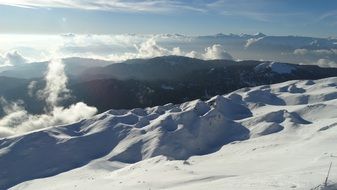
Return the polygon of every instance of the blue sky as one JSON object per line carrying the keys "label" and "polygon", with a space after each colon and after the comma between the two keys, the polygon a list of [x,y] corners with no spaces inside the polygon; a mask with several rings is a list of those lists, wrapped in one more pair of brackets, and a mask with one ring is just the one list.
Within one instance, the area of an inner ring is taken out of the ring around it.
{"label": "blue sky", "polygon": [[28,0],[0,0],[0,33],[13,34],[54,34],[65,33],[98,34],[143,33],[147,34],[166,33],[178,33],[190,35],[200,35],[220,33],[251,33],[262,32],[271,35],[295,35],[324,37],[337,36],[337,0],[331,0],[189,0],[119,0]]}

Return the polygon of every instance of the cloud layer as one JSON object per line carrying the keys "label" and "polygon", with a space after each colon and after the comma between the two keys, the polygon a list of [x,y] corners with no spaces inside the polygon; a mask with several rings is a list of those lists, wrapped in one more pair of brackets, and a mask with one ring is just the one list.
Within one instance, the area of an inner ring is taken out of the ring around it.
{"label": "cloud layer", "polygon": [[[67,35],[65,42],[60,48],[60,52],[65,55],[74,56],[95,58],[118,62],[138,58],[150,58],[160,56],[174,55],[185,56],[202,59],[234,59],[225,49],[221,44],[212,44],[208,47],[209,44],[205,44],[205,49],[197,50],[193,50],[193,45],[191,42],[192,38],[187,36],[177,35],[166,35],[162,34],[160,35],[117,35],[113,36],[105,35],[91,35],[87,36],[79,35]],[[184,46],[184,49],[178,46],[180,45]]]}
{"label": "cloud layer", "polygon": [[321,67],[337,67],[337,49],[308,49],[302,48],[300,49],[295,49],[293,53],[294,53],[294,55],[301,57],[305,57],[311,60],[315,60],[308,64],[317,65]]}
{"label": "cloud layer", "polygon": [[223,59],[232,60],[233,58],[224,48],[223,46],[219,44],[216,44],[214,45],[205,49],[205,53],[203,55],[204,59],[210,59],[208,60],[217,59]]}
{"label": "cloud layer", "polygon": [[316,62],[318,63],[314,63],[312,64],[316,64],[321,67],[325,67],[329,68],[333,67],[337,67],[337,63],[334,61],[333,61],[326,59],[320,59]]}
{"label": "cloud layer", "polygon": [[289,36],[267,36],[259,34],[254,35],[244,34],[236,35],[232,34],[228,35],[223,34],[206,36],[188,36],[176,34],[157,34],[153,35],[135,34],[105,35],[83,35],[68,33],[70,34],[56,35],[0,35],[3,40],[0,46],[0,65],[19,65],[25,62],[48,61],[55,53],[63,58],[68,57],[76,57],[96,59],[118,62],[136,58],[149,58],[157,56],[174,55],[185,56],[202,59],[232,59],[247,60],[268,60],[293,63],[303,63],[307,64],[316,63],[321,59],[329,60],[333,62],[337,62],[337,39],[329,38],[316,38]]}

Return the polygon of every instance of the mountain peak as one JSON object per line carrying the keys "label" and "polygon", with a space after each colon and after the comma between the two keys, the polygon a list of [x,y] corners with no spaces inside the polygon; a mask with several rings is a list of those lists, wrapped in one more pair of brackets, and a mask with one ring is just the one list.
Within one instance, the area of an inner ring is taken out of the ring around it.
{"label": "mountain peak", "polygon": [[266,35],[264,33],[258,32],[254,34],[253,35],[253,36],[258,37],[265,37]]}

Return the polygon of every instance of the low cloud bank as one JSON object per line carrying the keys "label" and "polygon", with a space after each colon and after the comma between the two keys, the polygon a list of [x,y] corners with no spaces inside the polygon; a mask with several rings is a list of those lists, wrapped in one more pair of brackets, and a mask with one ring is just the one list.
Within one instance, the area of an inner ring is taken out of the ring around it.
{"label": "low cloud bank", "polygon": [[182,51],[180,47],[174,47],[171,49],[166,48],[159,45],[155,39],[156,38],[151,38],[147,40],[146,41],[139,44],[134,44],[134,48],[135,47],[137,51],[133,53],[128,52],[121,55],[110,55],[107,60],[113,60],[117,62],[120,61],[124,61],[129,59],[144,58],[151,58],[161,56],[175,55],[180,56],[186,56],[188,57],[202,59],[207,60],[224,59],[229,60],[233,60],[233,56],[225,50],[223,46],[219,44],[215,44],[209,47],[205,48],[204,52],[200,52],[194,51],[186,52]]}
{"label": "low cloud bank", "polygon": [[317,49],[313,50],[307,49],[302,48],[304,49],[295,49],[293,53],[294,55],[298,56],[302,56],[302,57],[306,56],[317,61],[313,61],[309,63],[307,63],[305,64],[317,65],[321,67],[325,67],[329,68],[333,67],[337,67],[337,49]]}
{"label": "low cloud bank", "polygon": [[318,49],[314,50],[304,49],[295,49],[294,52],[295,55],[306,55],[323,56],[337,56],[337,49]]}
{"label": "low cloud bank", "polygon": [[325,67],[329,68],[333,67],[337,67],[337,63],[328,59],[320,59],[317,61],[317,65],[321,67]]}
{"label": "low cloud bank", "polygon": [[28,62],[26,58],[25,58],[17,51],[12,51],[14,52],[9,52],[3,57],[0,56],[0,66],[19,66],[24,64]]}
{"label": "low cloud bank", "polygon": [[[270,60],[282,62],[311,64],[309,63],[317,63],[319,59],[326,59],[337,63],[337,40],[332,38],[307,38],[292,36],[266,36],[262,34],[252,35],[243,34],[241,35],[220,35],[198,36],[189,36],[177,34],[129,34],[107,35],[85,34],[74,34],[73,33],[60,35],[0,35],[3,40],[0,46],[0,66],[5,63],[13,65],[23,63],[19,55],[23,55],[30,62],[41,62],[47,60],[56,52],[61,57],[75,57],[97,59],[118,62],[136,58],[150,58],[155,56],[172,55],[188,56],[203,59],[229,59],[233,57],[240,60]],[[0,68],[1,71],[6,68]],[[15,54],[13,50],[17,51]]]}
{"label": "low cloud bank", "polygon": [[216,44],[214,45],[205,49],[205,53],[203,54],[203,58],[206,59],[211,59],[209,60],[216,59],[223,59],[232,60],[233,58],[220,44]]}
{"label": "low cloud bank", "polygon": [[197,51],[192,51],[186,54],[185,56],[193,58],[195,58],[207,60],[223,59],[228,60],[233,60],[233,56],[230,54],[224,49],[222,45],[218,44],[214,44],[213,46],[207,47],[203,53],[195,52]]}
{"label": "low cloud bank", "polygon": [[59,106],[60,101],[68,98],[71,96],[70,91],[67,87],[68,80],[64,72],[64,64],[59,60],[52,60],[48,66],[48,70],[45,76],[46,84],[45,88],[34,93],[30,91],[31,95],[41,97],[46,103],[45,114],[37,115],[33,115],[27,112],[24,108],[24,103],[21,99],[15,102],[9,102],[3,98],[0,99],[0,104],[5,115],[4,117],[0,119],[0,138],[14,135],[30,131],[47,127],[71,123],[90,117],[97,113],[97,108],[89,106],[82,102],[79,102],[68,107]]}

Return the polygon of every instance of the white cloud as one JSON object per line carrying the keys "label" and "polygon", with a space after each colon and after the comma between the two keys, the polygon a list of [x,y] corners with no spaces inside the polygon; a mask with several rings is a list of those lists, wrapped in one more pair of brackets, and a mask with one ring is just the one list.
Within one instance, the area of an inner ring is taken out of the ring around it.
{"label": "white cloud", "polygon": [[262,37],[258,38],[252,38],[248,39],[245,45],[245,48],[247,48],[254,44],[260,40],[264,38],[265,37]]}
{"label": "white cloud", "polygon": [[89,118],[94,115],[97,111],[97,109],[93,107],[88,106],[82,102],[74,104],[67,108],[59,107],[55,107],[51,112],[44,114],[38,115],[34,115],[30,114],[22,107],[10,113],[3,117],[0,121],[0,138],[4,137],[9,135],[18,134],[30,131],[47,127],[71,123],[78,121],[85,118]]}
{"label": "white cloud", "polygon": [[[310,64],[317,65],[321,67],[337,67],[336,60],[337,62],[337,49],[318,49],[314,50],[306,49],[295,49],[293,53],[294,55],[305,58],[305,59],[310,60],[305,62],[306,64]],[[313,61],[313,60],[317,60],[318,61]]]}
{"label": "white cloud", "polygon": [[[50,57],[52,57],[55,52],[61,57],[76,57],[98,59],[116,62],[124,61],[128,59],[143,58],[150,58],[158,56],[172,55],[185,56],[202,59],[232,59],[231,55],[225,51],[221,45],[211,44],[208,42],[202,42],[200,45],[196,37],[174,34],[157,34],[153,35],[135,34],[105,35],[80,35],[71,33],[67,34],[46,36],[33,36],[29,35],[7,36],[0,35],[6,39],[4,44],[0,44],[0,50],[7,51],[10,49],[20,49],[20,52],[24,50],[24,55],[30,55],[29,59],[30,62],[41,61],[48,61]],[[206,49],[202,50],[203,44]],[[27,48],[31,51],[26,52]],[[34,52],[33,55],[29,53]],[[40,54],[35,52],[42,52]],[[8,46],[8,49],[4,48]]]}
{"label": "white cloud", "polygon": [[318,49],[314,50],[304,49],[295,49],[294,52],[295,55],[307,55],[324,56],[333,56],[333,55],[337,56],[337,49]]}
{"label": "white cloud", "polygon": [[188,57],[202,59],[207,60],[224,59],[229,60],[233,60],[233,58],[230,53],[229,53],[224,49],[222,45],[218,44],[215,44],[211,46],[204,49],[205,52],[200,53],[196,51],[192,51],[184,55]]}
{"label": "white cloud", "polygon": [[0,127],[0,138],[5,137],[12,136],[16,134],[9,128],[5,127]]}
{"label": "white cloud", "polygon": [[[0,104],[6,116],[0,119],[0,138],[30,131],[42,128],[75,122],[93,116],[97,111],[96,107],[91,107],[82,102],[79,102],[66,108],[59,105],[60,101],[70,96],[70,91],[66,88],[67,78],[64,72],[64,66],[60,60],[54,60],[49,63],[48,71],[45,78],[46,82],[46,86],[40,93],[44,99],[47,105],[46,112],[45,114],[37,115],[33,115],[27,112],[24,108],[24,102],[20,100],[13,102],[9,102],[2,98],[0,98]],[[28,87],[28,89],[33,88],[34,84],[31,83]]]}
{"label": "white cloud", "polygon": [[308,63],[299,63],[302,65],[316,65],[320,67],[327,68],[337,68],[337,62],[327,59],[321,58],[323,59],[318,59],[317,61]]}
{"label": "white cloud", "polygon": [[64,64],[62,64],[61,60],[52,60],[48,65],[48,72],[47,72],[45,77],[46,83],[46,87],[41,91],[39,93],[46,101],[46,102],[50,108],[53,108],[58,105],[61,100],[67,99],[70,95],[70,91],[67,87],[68,78],[65,74],[64,69]]}
{"label": "white cloud", "polygon": [[181,50],[180,47],[175,47],[171,49],[168,49],[158,45],[155,39],[156,38],[151,38],[144,42],[139,45],[135,45],[137,52],[133,54],[131,53],[127,53],[121,56],[118,57],[121,58],[127,59],[140,58],[148,58],[160,56],[174,55],[181,56],[185,56],[193,58],[203,59],[207,60],[222,59],[227,59],[231,60],[234,58],[219,44],[214,44],[213,46],[205,48],[205,52],[197,53],[199,52],[193,51],[187,53]]}
{"label": "white cloud", "polygon": [[[275,7],[275,1],[261,0],[250,1],[248,0],[216,0],[211,2],[206,5],[208,10],[217,12],[225,16],[244,17],[245,19],[249,19],[262,22],[275,22],[276,19],[288,17],[293,19],[296,16],[301,16],[306,14],[303,12],[294,12],[290,10],[288,11],[277,11],[268,9],[265,7]],[[281,1],[276,2],[280,4],[286,3]]]}
{"label": "white cloud", "polygon": [[334,11],[329,11],[324,13],[315,20],[315,22],[318,22],[329,21],[327,22],[333,25],[336,25],[337,14],[337,10],[332,10]]}
{"label": "white cloud", "polygon": [[[75,35],[71,34],[64,37],[68,39],[60,49],[64,56],[65,55],[83,57],[93,58],[119,62],[130,59],[143,58],[149,58],[161,56],[175,55],[180,56],[185,56],[202,59],[234,59],[228,52],[227,53],[221,45],[215,43],[213,46],[205,48],[204,52],[190,51],[184,51],[179,47],[168,48],[161,45],[162,43],[171,44],[176,41],[183,44],[190,44],[191,38],[186,36],[178,35],[134,35],[130,34],[113,36],[105,35],[89,35],[85,36],[81,35]],[[115,46],[118,49],[122,49],[126,51],[119,53],[115,51],[111,51],[107,50],[104,54],[105,47],[111,48]]]}
{"label": "white cloud", "polygon": [[4,57],[0,57],[0,65],[7,66],[19,66],[24,64],[28,62],[28,60],[21,55],[18,51],[14,51],[12,52],[8,52]]}
{"label": "white cloud", "polygon": [[192,51],[186,54],[187,57],[196,58],[202,59],[202,54],[197,52],[198,51]]}
{"label": "white cloud", "polygon": [[182,10],[186,10],[202,12],[206,11],[201,8],[197,6],[193,6],[189,4],[182,1],[172,0],[150,0],[152,1],[144,0],[127,0],[129,1],[121,0],[101,0],[97,1],[83,0],[59,0],[55,1],[37,0],[0,0],[0,4],[20,7],[27,8],[47,7],[48,8],[69,8],[78,9],[93,10],[116,11],[141,12],[162,12]]}
{"label": "white cloud", "polygon": [[31,98],[32,97],[36,95],[35,93],[37,86],[37,81],[31,81],[28,86],[27,88],[28,92],[28,94]]}
{"label": "white cloud", "polygon": [[205,49],[205,53],[203,54],[203,58],[206,59],[226,59],[231,60],[234,58],[219,44],[214,44],[214,45]]}
{"label": "white cloud", "polygon": [[59,48],[60,53],[64,56],[74,56],[99,59],[112,61],[117,62],[124,61],[129,59],[142,58],[150,58],[159,56],[176,55],[181,56],[185,56],[186,53],[179,47],[173,47],[169,48],[162,45],[158,44],[158,42],[166,44],[183,43],[190,43],[191,38],[186,36],[180,35],[159,34],[153,35],[136,35],[132,34],[114,35],[83,35],[67,34],[63,36],[64,43]]}
{"label": "white cloud", "polygon": [[138,46],[139,45],[135,45],[135,46],[138,51],[139,56],[142,57],[154,57],[159,56],[168,55],[172,53],[173,52],[162,47],[157,45],[157,43],[154,38],[152,38],[142,43]]}
{"label": "white cloud", "polygon": [[173,47],[172,49],[168,49],[161,46],[157,44],[156,37],[150,37],[150,38],[144,41],[137,44],[136,43],[134,44],[135,52],[128,52],[120,54],[111,54],[105,57],[104,59],[109,60],[111,60],[116,62],[123,61],[130,59],[143,58],[151,58],[161,56],[175,55],[179,56],[183,56],[186,54],[178,47]]}
{"label": "white cloud", "polygon": [[10,34],[0,34],[1,41],[0,46],[0,52],[3,56],[1,57],[5,58],[8,53],[12,54],[16,52],[29,62],[44,61],[48,60],[53,56],[51,52],[55,52],[58,48],[62,46],[63,42],[62,38],[57,35],[32,35]]}
{"label": "white cloud", "polygon": [[8,102],[2,97],[0,97],[0,104],[5,114],[9,114],[20,110],[22,109],[22,106],[24,102],[22,100],[18,100],[15,102]]}
{"label": "white cloud", "polygon": [[326,59],[320,59],[317,61],[317,65],[321,67],[325,67],[330,68],[334,67],[335,68],[337,67],[337,63],[333,61]]}
{"label": "white cloud", "polygon": [[305,49],[295,49],[294,52],[295,55],[305,55],[309,53],[309,50]]}
{"label": "white cloud", "polygon": [[4,64],[5,62],[5,58],[1,56],[0,57],[0,67],[6,66],[8,66]]}

